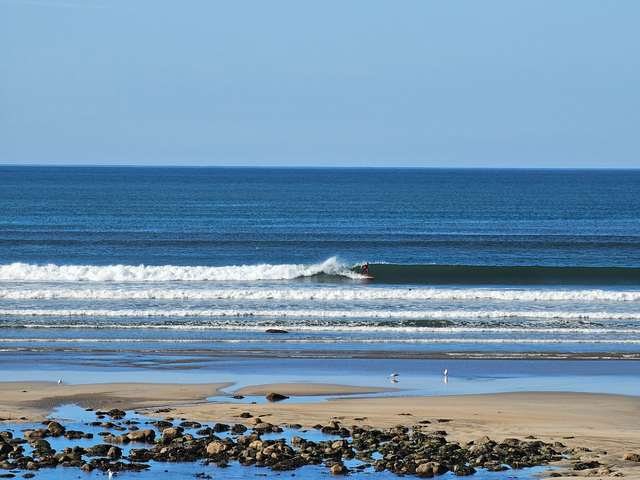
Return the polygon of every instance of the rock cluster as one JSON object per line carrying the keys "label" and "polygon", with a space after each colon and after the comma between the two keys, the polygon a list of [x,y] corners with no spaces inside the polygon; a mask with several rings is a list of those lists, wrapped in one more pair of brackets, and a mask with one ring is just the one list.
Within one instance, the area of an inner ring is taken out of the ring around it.
{"label": "rock cluster", "polygon": [[[125,429],[119,434],[101,431],[102,442],[87,448],[77,446],[56,452],[45,438],[65,435],[69,438],[89,438],[90,434],[66,430],[64,426],[56,422],[49,422],[45,428],[25,431],[23,440],[14,438],[10,432],[0,432],[0,468],[31,470],[59,466],[76,467],[86,471],[97,469],[104,471],[140,470],[149,468],[148,461],[177,462],[201,461],[223,467],[232,462],[269,468],[275,471],[292,470],[308,465],[325,465],[333,475],[344,475],[350,471],[345,465],[346,460],[358,459],[361,463],[356,469],[372,467],[377,471],[389,471],[399,475],[415,475],[421,477],[433,477],[448,472],[461,476],[472,474],[479,468],[495,471],[541,465],[560,459],[567,453],[566,447],[559,443],[550,444],[537,440],[508,439],[498,442],[485,437],[466,443],[448,441],[446,431],[429,429],[428,423],[419,424],[412,428],[402,426],[386,429],[353,426],[349,428],[336,421],[314,427],[325,433],[340,438],[315,442],[296,435],[288,444],[284,439],[273,440],[264,438],[265,433],[281,432],[282,428],[255,417],[243,416],[253,424],[250,429],[241,424],[231,425],[220,423],[204,427],[197,422],[174,423],[172,418],[150,422],[155,429],[138,427],[134,421],[125,421],[112,425],[112,430]],[[97,412],[98,416],[108,416],[115,420],[125,418],[125,412],[112,410],[108,412]],[[125,456],[118,445],[133,442],[140,444]],[[25,447],[27,442],[31,448],[28,456]]]}

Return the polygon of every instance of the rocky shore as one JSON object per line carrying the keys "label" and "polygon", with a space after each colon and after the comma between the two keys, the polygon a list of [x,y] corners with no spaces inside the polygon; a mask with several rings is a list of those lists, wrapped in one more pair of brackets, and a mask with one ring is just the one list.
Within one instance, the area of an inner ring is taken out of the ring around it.
{"label": "rocky shore", "polygon": [[[232,462],[268,468],[274,471],[294,470],[307,465],[324,465],[334,476],[367,469],[421,477],[432,477],[451,472],[459,476],[473,475],[478,469],[497,471],[530,467],[569,460],[576,471],[604,468],[596,460],[586,461],[580,459],[588,449],[570,448],[559,442],[549,443],[531,438],[520,439],[512,438],[495,441],[486,436],[466,442],[450,441],[444,427],[446,419],[420,420],[410,427],[404,425],[388,428],[377,428],[366,426],[348,426],[336,421],[316,425],[313,430],[303,430],[300,425],[275,425],[244,411],[238,417],[243,422],[234,424],[214,423],[207,425],[183,419],[133,419],[123,410],[113,409],[108,411],[97,411],[95,420],[84,424],[100,431],[96,434],[68,428],[56,421],[43,422],[42,427],[24,430],[21,438],[8,430],[0,432],[0,468],[10,472],[1,476],[7,478],[19,472],[27,479],[32,471],[60,466],[80,469],[84,471],[100,470],[105,472],[138,471],[150,468],[150,462],[198,462],[224,468]],[[59,439],[71,440],[94,440],[93,446],[70,445],[58,450],[51,445]],[[273,436],[284,429],[300,431],[288,441]],[[305,439],[310,431],[326,439],[317,441]]]}

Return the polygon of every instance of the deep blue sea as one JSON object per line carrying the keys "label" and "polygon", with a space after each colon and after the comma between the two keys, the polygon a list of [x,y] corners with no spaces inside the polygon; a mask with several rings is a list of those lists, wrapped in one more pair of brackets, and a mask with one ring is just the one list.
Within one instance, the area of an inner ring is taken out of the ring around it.
{"label": "deep blue sea", "polygon": [[[66,348],[173,349],[334,355],[349,352],[423,356],[460,353],[482,356],[556,354],[604,356],[640,354],[640,171],[383,169],[0,167],[0,348],[6,351]],[[369,279],[360,273],[364,263],[369,263]],[[279,334],[266,333],[267,328],[287,331]]]}

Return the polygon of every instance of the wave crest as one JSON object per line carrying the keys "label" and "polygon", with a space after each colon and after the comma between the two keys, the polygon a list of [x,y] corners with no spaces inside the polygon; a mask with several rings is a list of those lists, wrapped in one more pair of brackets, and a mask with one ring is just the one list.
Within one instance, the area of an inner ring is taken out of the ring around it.
{"label": "wave crest", "polygon": [[267,264],[213,267],[203,266],[181,266],[165,265],[161,266],[139,265],[108,265],[104,266],[86,265],[58,265],[54,264],[40,265],[21,263],[15,263],[0,265],[0,281],[48,282],[138,282],[239,281],[290,280],[303,277],[311,277],[321,275],[346,277],[356,279],[362,277],[336,258],[332,257],[322,262],[315,264]]}

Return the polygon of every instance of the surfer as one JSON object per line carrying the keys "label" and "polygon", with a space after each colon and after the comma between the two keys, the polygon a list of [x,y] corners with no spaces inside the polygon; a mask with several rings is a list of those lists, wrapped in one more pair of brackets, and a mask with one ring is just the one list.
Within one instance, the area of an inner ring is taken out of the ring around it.
{"label": "surfer", "polygon": [[370,264],[366,263],[362,265],[361,270],[361,274],[364,275],[369,275],[369,265]]}

